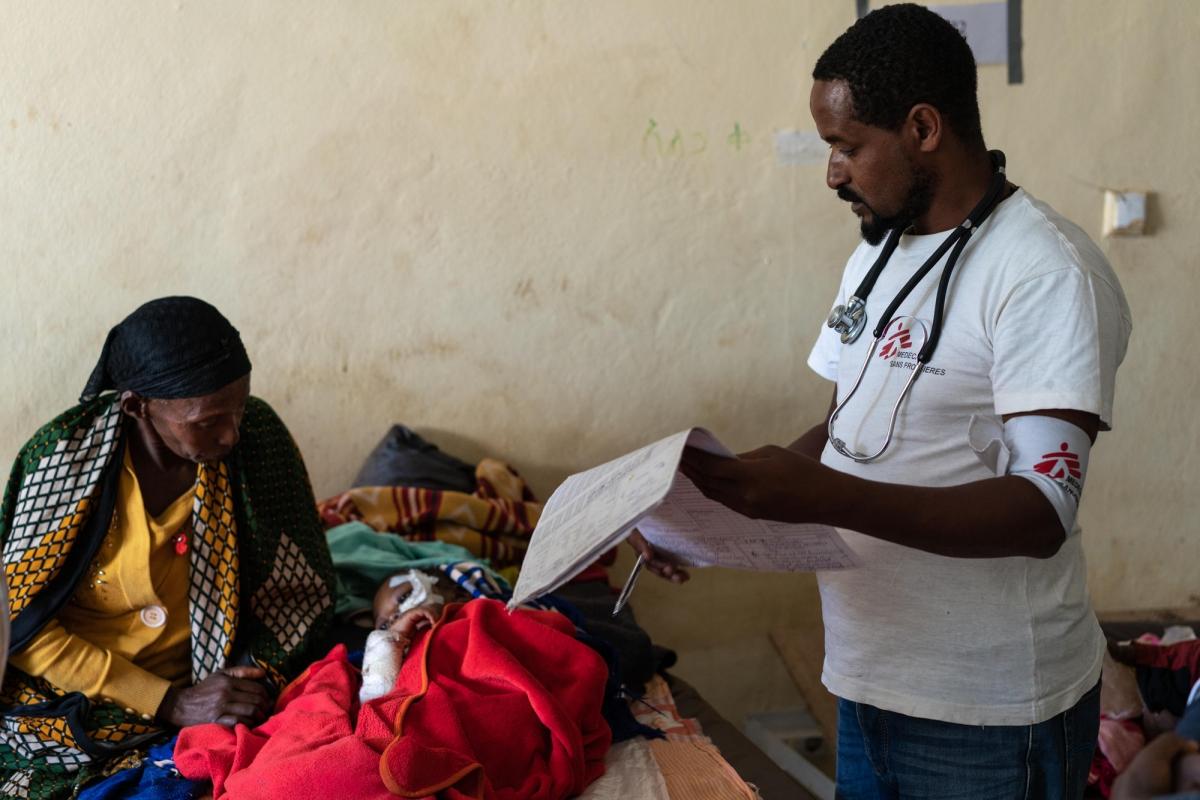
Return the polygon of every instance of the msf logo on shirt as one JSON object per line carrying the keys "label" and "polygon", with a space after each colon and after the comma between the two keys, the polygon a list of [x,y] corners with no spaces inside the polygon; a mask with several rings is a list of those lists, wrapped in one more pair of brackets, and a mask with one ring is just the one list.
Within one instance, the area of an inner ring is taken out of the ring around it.
{"label": "msf logo on shirt", "polygon": [[904,351],[912,349],[911,320],[900,320],[896,330],[888,336],[879,352],[879,357],[885,360],[890,360]]}
{"label": "msf logo on shirt", "polygon": [[1069,446],[1067,442],[1062,442],[1059,451],[1044,454],[1041,461],[1034,465],[1035,471],[1048,477],[1061,485],[1079,502],[1082,486],[1080,479],[1082,474],[1080,459],[1078,455],[1069,451]]}
{"label": "msf logo on shirt", "polygon": [[[927,323],[911,316],[898,316],[892,320],[884,331],[883,342],[877,354],[878,358],[890,363],[889,367],[911,370],[916,369],[918,352],[924,345],[928,335]],[[945,375],[946,369],[925,365],[922,370],[924,374]]]}

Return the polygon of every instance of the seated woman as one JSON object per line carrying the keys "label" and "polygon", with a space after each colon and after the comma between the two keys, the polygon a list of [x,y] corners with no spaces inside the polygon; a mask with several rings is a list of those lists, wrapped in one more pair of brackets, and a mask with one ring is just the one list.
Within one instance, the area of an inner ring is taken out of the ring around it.
{"label": "seated woman", "polygon": [[146,303],[111,330],[79,404],[47,424],[21,449],[10,476],[0,514],[0,532],[12,627],[0,722],[0,795],[58,798],[105,771],[107,762],[162,737],[163,729],[202,723],[252,723],[266,716],[277,688],[308,662],[311,643],[324,637],[332,615],[332,567],[303,462],[290,434],[267,404],[250,396],[250,363],[237,331],[214,307],[193,298],[172,297]]}

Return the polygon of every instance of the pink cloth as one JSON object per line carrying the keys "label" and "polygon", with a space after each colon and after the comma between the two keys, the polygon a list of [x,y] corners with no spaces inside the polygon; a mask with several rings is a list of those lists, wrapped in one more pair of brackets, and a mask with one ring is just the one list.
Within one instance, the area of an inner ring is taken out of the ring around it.
{"label": "pink cloth", "polygon": [[1139,724],[1130,720],[1117,720],[1102,716],[1099,730],[1098,745],[1089,771],[1088,784],[1097,788],[1103,798],[1110,798],[1113,782],[1128,766],[1136,755],[1145,746],[1145,736]]}
{"label": "pink cloth", "polygon": [[1101,718],[1098,740],[1098,748],[1119,774],[1125,770],[1136,755],[1145,745],[1145,736],[1138,724],[1132,721]]}

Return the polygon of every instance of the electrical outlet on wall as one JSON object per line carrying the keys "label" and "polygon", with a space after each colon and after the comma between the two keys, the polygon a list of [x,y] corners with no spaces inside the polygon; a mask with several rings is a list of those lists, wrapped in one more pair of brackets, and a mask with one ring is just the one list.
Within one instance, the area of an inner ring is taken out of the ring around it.
{"label": "electrical outlet on wall", "polygon": [[1147,193],[1143,191],[1130,191],[1104,190],[1104,212],[1102,230],[1104,236],[1139,236],[1145,234],[1146,207]]}

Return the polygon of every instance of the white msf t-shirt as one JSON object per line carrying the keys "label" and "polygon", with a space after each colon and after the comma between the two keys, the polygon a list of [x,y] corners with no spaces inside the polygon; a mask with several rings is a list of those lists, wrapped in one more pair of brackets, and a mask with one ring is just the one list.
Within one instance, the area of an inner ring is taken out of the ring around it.
{"label": "white msf t-shirt", "polygon": [[[847,531],[847,541],[862,556],[862,568],[819,574],[826,634],[825,685],[837,696],[912,716],[973,725],[1025,725],[1039,723],[1073,706],[1099,679],[1105,643],[1089,602],[1084,558],[1078,527],[1052,558],[959,559],[939,556]],[[1123,358],[1131,328],[1129,308],[1110,264],[1086,233],[1020,189],[1000,204],[973,236],[956,265],[948,295],[941,340],[927,370],[916,381],[899,414],[892,446],[876,461],[860,465],[826,445],[821,462],[840,471],[875,481],[909,485],[950,486],[996,477],[969,445],[968,430],[973,415],[998,421],[1002,415],[1045,409],[1069,409],[1098,414],[1104,429],[1111,428],[1115,373]],[[949,233],[904,236],[867,299],[868,326],[856,342],[843,346],[837,333],[824,326],[808,360],[812,370],[837,383],[838,399],[846,397],[868,355],[871,361],[859,391],[837,419],[835,433],[857,452],[873,453],[884,440],[890,412],[912,370],[932,315],[945,256],[903,302],[896,314],[910,317],[895,323],[872,349],[874,327],[898,291]],[[862,243],[847,264],[836,303],[846,303],[882,248]],[[908,500],[900,488],[892,500],[899,508]]]}

